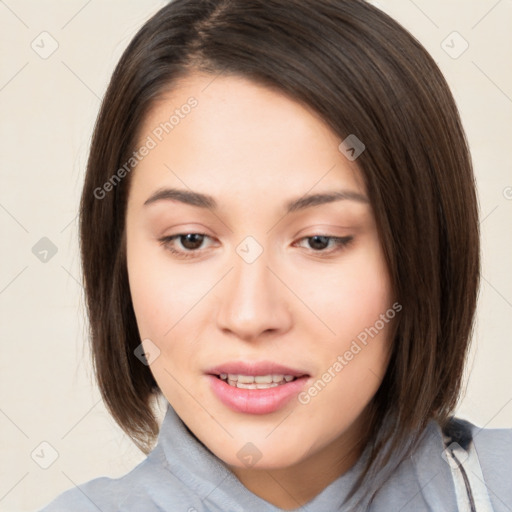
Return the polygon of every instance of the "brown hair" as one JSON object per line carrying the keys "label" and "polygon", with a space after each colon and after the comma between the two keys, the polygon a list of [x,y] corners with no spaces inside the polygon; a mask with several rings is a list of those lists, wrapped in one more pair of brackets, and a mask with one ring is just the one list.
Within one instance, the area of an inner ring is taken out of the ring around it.
{"label": "brown hair", "polygon": [[[479,241],[477,201],[470,155],[455,102],[438,67],[420,43],[388,15],[361,0],[174,0],[156,13],[133,38],[116,67],[102,103],[92,141],[80,209],[80,244],[94,366],[102,397],[116,421],[146,453],[152,448],[158,428],[151,402],[159,390],[150,370],[133,355],[140,341],[130,296],[125,255],[125,211],[130,179],[129,174],[100,198],[97,192],[131,156],[144,118],[155,101],[192,70],[243,76],[284,93],[318,112],[341,140],[354,133],[367,147],[357,160],[367,188],[396,297],[403,307],[394,335],[390,363],[382,383],[371,404],[367,440],[375,440],[368,463],[355,489],[371,468],[378,470],[391,455],[405,449],[402,459],[412,451],[430,418],[445,426],[460,396],[465,360],[469,350],[479,282]],[[385,441],[389,449],[377,464]]]}

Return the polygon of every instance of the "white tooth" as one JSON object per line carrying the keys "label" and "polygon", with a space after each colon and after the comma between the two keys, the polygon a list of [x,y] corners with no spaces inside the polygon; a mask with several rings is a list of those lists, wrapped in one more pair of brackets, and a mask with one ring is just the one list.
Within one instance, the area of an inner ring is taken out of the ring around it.
{"label": "white tooth", "polygon": [[238,382],[240,383],[249,384],[254,383],[254,376],[242,375],[238,375]]}
{"label": "white tooth", "polygon": [[228,375],[229,374],[223,373],[221,373],[220,376],[221,379],[226,380]]}
{"label": "white tooth", "polygon": [[281,385],[277,383],[271,383],[269,384],[256,384],[258,390],[259,389],[265,389],[275,387]]}
{"label": "white tooth", "polygon": [[255,382],[259,384],[269,384],[273,382],[272,375],[266,375],[262,376],[256,376],[255,378]]}
{"label": "white tooth", "polygon": [[250,376],[234,374],[220,374],[221,378],[224,377],[224,379],[230,386],[246,389],[266,389],[271,387],[275,387],[279,385],[283,385],[290,381],[294,380],[295,376],[277,374],[261,376]]}
{"label": "white tooth", "polygon": [[238,388],[247,389],[256,389],[256,384],[252,383],[243,383],[239,381],[237,382],[237,386]]}

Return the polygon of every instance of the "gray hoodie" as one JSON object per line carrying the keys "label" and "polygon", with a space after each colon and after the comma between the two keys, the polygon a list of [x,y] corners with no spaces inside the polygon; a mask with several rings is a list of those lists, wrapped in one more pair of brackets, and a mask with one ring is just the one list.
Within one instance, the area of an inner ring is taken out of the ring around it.
{"label": "gray hoodie", "polygon": [[[179,512],[281,512],[283,511],[249,491],[223,463],[192,434],[170,405],[161,427],[157,445],[144,461],[123,477],[116,479],[101,477],[64,492],[40,512]],[[457,465],[450,465],[445,448],[450,445],[461,450],[460,446],[444,436],[438,423],[431,420],[415,453],[399,465],[376,496],[368,510],[372,512],[453,512],[473,509],[457,500],[457,479],[454,475]],[[459,476],[460,483],[467,478],[475,484],[480,484],[480,489],[473,489],[476,512],[512,512],[512,429],[481,429],[466,421],[471,431],[479,473],[473,466],[466,466],[465,477]],[[325,512],[353,509],[341,505],[361,469],[368,453],[366,449],[355,465],[332,483],[305,505],[296,509],[306,512]],[[355,497],[369,495],[367,489],[360,489]]]}

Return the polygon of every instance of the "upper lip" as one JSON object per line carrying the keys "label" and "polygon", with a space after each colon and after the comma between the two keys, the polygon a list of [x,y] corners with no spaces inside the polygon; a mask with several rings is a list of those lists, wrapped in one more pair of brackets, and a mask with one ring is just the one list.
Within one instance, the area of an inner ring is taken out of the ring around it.
{"label": "upper lip", "polygon": [[310,375],[307,372],[300,369],[295,369],[270,361],[230,361],[207,369],[206,374],[219,375],[223,373],[228,374],[238,374],[252,376],[260,376],[272,374],[283,375],[289,375],[298,377]]}

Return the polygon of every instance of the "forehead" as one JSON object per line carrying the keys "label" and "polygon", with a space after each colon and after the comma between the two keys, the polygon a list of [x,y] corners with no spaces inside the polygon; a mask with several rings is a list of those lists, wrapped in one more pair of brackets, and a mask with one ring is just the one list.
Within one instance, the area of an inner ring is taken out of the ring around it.
{"label": "forehead", "polygon": [[349,189],[355,192],[364,193],[363,179],[356,163],[348,160],[338,149],[341,140],[313,110],[282,93],[238,76],[212,75],[197,73],[188,76],[162,95],[147,114],[139,132],[137,148],[150,139],[155,145],[137,165],[132,177],[134,192],[142,191],[146,194],[161,186],[184,186],[216,196],[222,196],[227,192],[250,201],[256,196],[270,201],[284,194],[291,197],[320,189]]}

